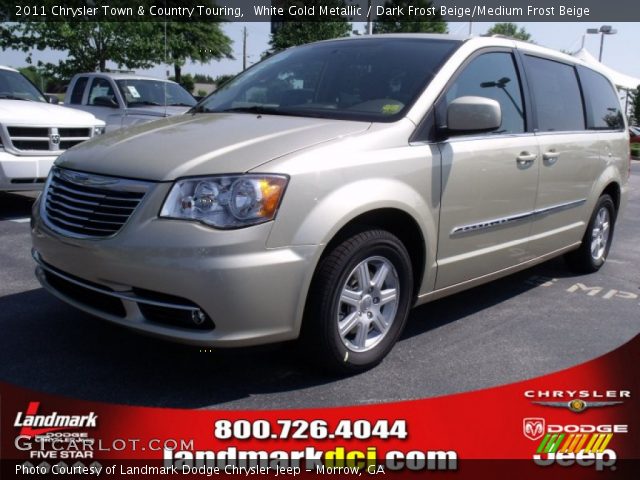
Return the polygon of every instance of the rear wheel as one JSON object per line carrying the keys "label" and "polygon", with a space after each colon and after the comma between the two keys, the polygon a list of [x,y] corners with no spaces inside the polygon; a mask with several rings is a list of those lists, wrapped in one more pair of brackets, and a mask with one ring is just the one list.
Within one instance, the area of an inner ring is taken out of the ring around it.
{"label": "rear wheel", "polygon": [[606,194],[600,197],[593,212],[585,233],[580,248],[566,255],[566,259],[569,266],[573,271],[580,273],[592,273],[598,271],[605,262],[611,245],[616,217],[616,209],[612,198]]}
{"label": "rear wheel", "polygon": [[302,342],[308,355],[323,366],[342,372],[355,372],[367,369],[379,363],[394,345],[404,326],[411,304],[413,293],[413,283],[410,257],[402,242],[389,232],[382,230],[368,230],[352,236],[338,245],[323,258],[318,267],[309,293],[302,334]]}

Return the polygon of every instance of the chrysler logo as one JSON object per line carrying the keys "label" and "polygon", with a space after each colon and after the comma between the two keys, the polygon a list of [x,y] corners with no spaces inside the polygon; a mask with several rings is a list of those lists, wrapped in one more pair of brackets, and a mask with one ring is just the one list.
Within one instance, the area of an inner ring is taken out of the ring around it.
{"label": "chrysler logo", "polygon": [[58,170],[58,174],[64,179],[72,183],[80,185],[95,186],[104,186],[113,185],[119,183],[119,180],[115,179],[111,179],[106,177],[95,176],[74,172]]}
{"label": "chrysler logo", "polygon": [[60,138],[61,138],[59,134],[50,134],[49,136],[50,140],[53,145],[58,145],[60,142]]}

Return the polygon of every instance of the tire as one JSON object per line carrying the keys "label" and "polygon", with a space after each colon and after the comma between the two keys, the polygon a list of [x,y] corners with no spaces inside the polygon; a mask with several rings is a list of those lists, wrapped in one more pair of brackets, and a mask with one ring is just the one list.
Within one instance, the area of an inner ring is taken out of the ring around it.
{"label": "tire", "polygon": [[608,255],[612,242],[616,217],[616,210],[615,205],[611,197],[607,194],[601,196],[596,204],[580,246],[578,249],[567,254],[565,258],[570,269],[577,273],[592,273],[598,271],[604,264]]}
{"label": "tire", "polygon": [[324,369],[329,368],[340,373],[354,373],[368,369],[378,364],[388,353],[396,342],[404,327],[412,303],[413,293],[413,277],[410,257],[403,243],[395,236],[385,230],[366,230],[349,237],[334,248],[321,260],[314,276],[307,301],[301,336],[301,343],[307,356]]}

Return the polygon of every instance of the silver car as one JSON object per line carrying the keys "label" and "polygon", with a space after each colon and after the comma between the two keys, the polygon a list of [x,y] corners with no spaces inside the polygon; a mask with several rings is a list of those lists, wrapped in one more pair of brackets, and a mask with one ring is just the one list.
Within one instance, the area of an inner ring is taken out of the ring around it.
{"label": "silver car", "polygon": [[606,77],[569,56],[534,45],[501,38],[458,38],[434,35],[391,35],[322,42],[290,49],[255,65],[184,115],[141,125],[84,143],[60,157],[33,212],[33,253],[40,282],[49,292],[85,311],[115,323],[172,340],[211,347],[242,346],[299,339],[305,352],[315,360],[344,372],[360,371],[381,361],[401,334],[411,307],[466,289],[564,254],[571,268],[584,273],[598,270],[607,259],[615,224],[626,202],[630,160],[627,129],[613,85]]}

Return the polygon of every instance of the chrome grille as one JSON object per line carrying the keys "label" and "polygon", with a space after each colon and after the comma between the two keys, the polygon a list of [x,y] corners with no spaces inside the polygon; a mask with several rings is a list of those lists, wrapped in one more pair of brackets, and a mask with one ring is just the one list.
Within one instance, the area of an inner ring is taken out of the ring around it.
{"label": "chrome grille", "polygon": [[14,149],[21,152],[59,151],[67,149],[92,137],[92,127],[60,127],[62,128],[51,127],[7,126],[7,131],[9,140]]}
{"label": "chrome grille", "polygon": [[42,205],[42,217],[52,229],[69,236],[85,238],[90,237],[109,237],[115,235],[129,219],[147,191],[149,184],[142,182],[83,173],[54,167],[46,187]]}

